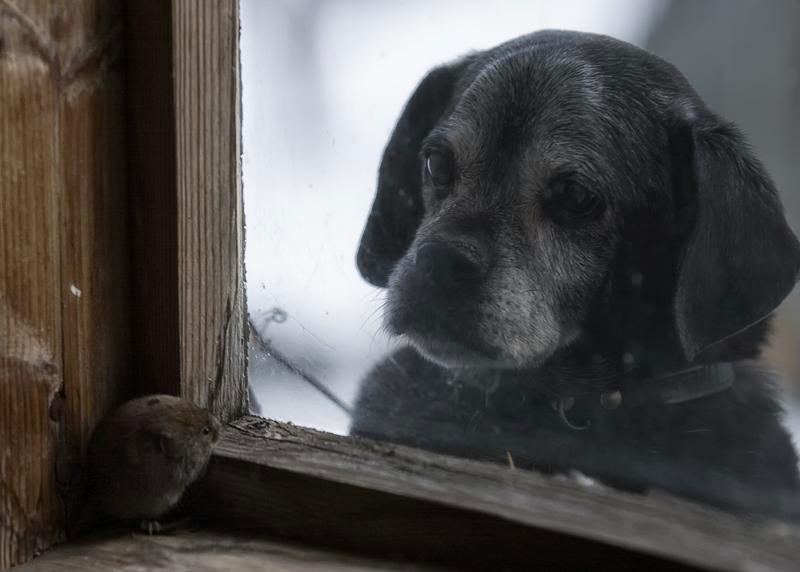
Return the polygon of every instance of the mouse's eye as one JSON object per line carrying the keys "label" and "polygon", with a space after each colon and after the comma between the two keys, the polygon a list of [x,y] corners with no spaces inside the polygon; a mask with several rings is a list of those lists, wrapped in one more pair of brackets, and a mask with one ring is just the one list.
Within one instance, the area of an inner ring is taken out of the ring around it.
{"label": "mouse's eye", "polygon": [[203,435],[209,435],[210,433],[210,429],[208,427],[204,427],[202,430]]}
{"label": "mouse's eye", "polygon": [[449,154],[437,152],[432,152],[425,158],[425,174],[434,186],[440,188],[449,186],[454,181],[455,170],[452,158]]}
{"label": "mouse's eye", "polygon": [[552,214],[562,222],[570,222],[577,223],[594,217],[600,214],[603,203],[599,195],[582,186],[568,180],[558,180],[551,183],[547,203]]}

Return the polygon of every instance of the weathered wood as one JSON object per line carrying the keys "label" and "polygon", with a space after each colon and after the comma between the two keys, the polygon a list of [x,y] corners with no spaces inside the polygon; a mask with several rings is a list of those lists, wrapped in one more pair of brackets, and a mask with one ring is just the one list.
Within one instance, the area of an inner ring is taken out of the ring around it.
{"label": "weathered wood", "polygon": [[25,560],[60,538],[63,521],[58,485],[69,501],[79,468],[80,454],[97,419],[122,398],[126,388],[128,359],[126,205],[121,94],[122,78],[118,68],[121,28],[117,2],[94,0],[0,0],[0,239],[0,487],[0,569]]}
{"label": "weathered wood", "polygon": [[247,409],[245,311],[243,272],[243,216],[241,187],[240,100],[237,0],[172,0],[128,0],[126,21],[129,29],[129,88],[131,160],[134,221],[134,277],[135,353],[144,361],[139,393],[155,391],[180,395],[210,409],[225,420],[239,416]]}
{"label": "weathered wood", "polygon": [[627,494],[597,485],[470,461],[367,440],[347,438],[248,416],[231,424],[218,447],[203,483],[193,497],[200,514],[315,542],[363,550],[389,551],[476,567],[552,565],[580,569],[602,559],[608,566],[690,566],[719,570],[796,570],[800,529],[778,521],[751,521],[668,496]]}
{"label": "weathered wood", "polygon": [[53,140],[57,116],[56,98],[52,88],[49,65],[25,39],[33,34],[33,21],[4,1],[0,6],[0,36],[3,42],[0,58],[0,251],[0,470],[0,569],[27,559],[59,538],[57,490],[52,475],[58,427],[48,422],[47,413],[49,402],[62,385],[60,288],[59,273],[60,232],[57,225],[59,176],[56,169],[60,152]]}
{"label": "weathered wood", "polygon": [[228,572],[250,570],[279,570],[283,572],[320,572],[413,571],[434,570],[427,567],[354,557],[339,553],[283,541],[231,534],[226,532],[193,530],[166,536],[149,536],[141,534],[120,533],[100,535],[54,549],[41,557],[17,569],[21,572],[95,572],[119,570],[186,572]]}
{"label": "weathered wood", "polygon": [[243,245],[243,210],[241,184],[241,135],[238,0],[172,0],[173,41],[177,143],[177,170],[181,384],[181,395],[196,403],[207,407],[227,421],[245,413],[247,404],[246,369],[247,347],[244,292]]}

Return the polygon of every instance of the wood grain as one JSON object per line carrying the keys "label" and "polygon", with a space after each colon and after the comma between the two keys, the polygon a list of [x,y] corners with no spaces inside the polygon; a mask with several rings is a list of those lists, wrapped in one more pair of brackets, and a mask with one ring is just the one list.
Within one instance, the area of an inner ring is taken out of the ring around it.
{"label": "wood grain", "polygon": [[245,414],[247,405],[246,362],[247,357],[243,257],[243,216],[240,157],[241,153],[238,0],[174,0],[173,5],[173,23],[177,149],[177,173],[181,382],[181,394],[195,403],[207,407],[226,420]]}
{"label": "wood grain", "polygon": [[121,533],[100,535],[60,547],[20,568],[18,572],[98,572],[110,570],[119,570],[187,572],[228,572],[240,570],[278,570],[282,572],[315,572],[420,571],[433,569],[422,566],[361,558],[284,541],[232,534],[220,531],[191,530],[168,536],[148,536],[140,534]]}
{"label": "wood grain", "polygon": [[126,203],[121,95],[122,79],[118,66],[121,29],[118,2],[96,1],[0,0],[0,214],[0,422],[0,491],[0,568],[24,561],[62,537],[63,509],[58,489],[68,502],[79,474],[79,457],[98,418],[120,400],[126,389],[128,358]]}
{"label": "wood grain", "polygon": [[243,252],[243,217],[241,183],[240,102],[237,0],[172,0],[127,0],[126,7],[129,88],[128,92],[132,181],[134,261],[134,349],[142,364],[138,393],[162,392],[180,395],[210,409],[225,420],[236,418],[247,410],[246,347]]}
{"label": "wood grain", "polygon": [[52,470],[59,428],[47,416],[49,403],[62,386],[60,253],[58,148],[55,139],[58,116],[49,63],[40,56],[38,43],[28,39],[35,33],[31,23],[4,1],[0,6],[0,37],[4,41],[0,61],[0,445],[0,570],[26,559],[59,539],[59,501]]}
{"label": "wood grain", "polygon": [[193,498],[201,514],[306,540],[357,550],[388,551],[476,568],[524,568],[532,566],[586,569],[604,562],[603,569],[701,568],[713,570],[788,571],[797,569],[796,547],[800,545],[800,529],[784,522],[748,520],[665,495],[640,495],[621,493],[597,484],[585,485],[579,482],[362,439],[350,439],[254,417],[245,417],[231,424],[218,447],[207,474]]}

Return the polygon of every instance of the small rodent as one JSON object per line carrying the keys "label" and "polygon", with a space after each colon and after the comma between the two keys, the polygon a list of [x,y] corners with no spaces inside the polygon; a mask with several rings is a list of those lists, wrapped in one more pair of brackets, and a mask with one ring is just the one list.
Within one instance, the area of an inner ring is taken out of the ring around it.
{"label": "small rodent", "polygon": [[95,430],[89,443],[85,492],[85,509],[118,521],[139,521],[148,532],[159,531],[161,527],[156,520],[164,515],[177,504],[187,487],[199,476],[209,460],[211,452],[219,437],[221,424],[211,413],[183,399],[168,395],[150,395],[128,401],[101,421]]}

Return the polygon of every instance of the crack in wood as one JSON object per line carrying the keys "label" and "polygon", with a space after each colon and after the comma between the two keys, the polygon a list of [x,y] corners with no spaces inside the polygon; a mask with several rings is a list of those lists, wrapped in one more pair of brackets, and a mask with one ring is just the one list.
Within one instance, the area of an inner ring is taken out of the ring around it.
{"label": "crack in wood", "polygon": [[[216,405],[222,389],[225,375],[226,365],[226,357],[230,331],[230,325],[233,313],[232,311],[230,298],[228,298],[225,308],[225,316],[222,331],[217,335],[216,353],[216,368],[214,384],[209,395],[209,400],[212,405]],[[234,292],[234,296],[238,296],[238,289]]]}

